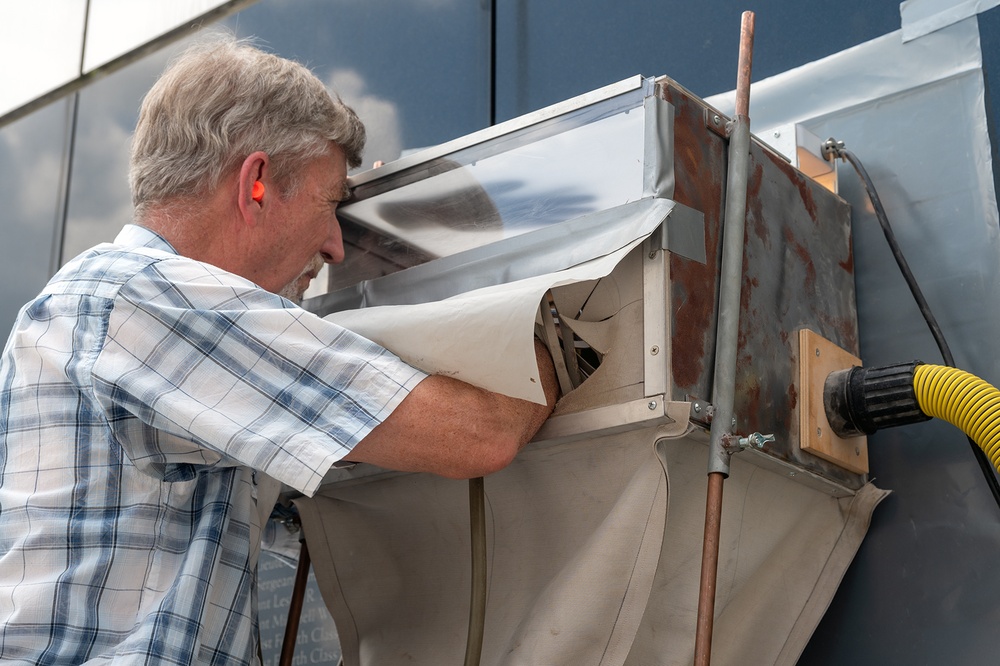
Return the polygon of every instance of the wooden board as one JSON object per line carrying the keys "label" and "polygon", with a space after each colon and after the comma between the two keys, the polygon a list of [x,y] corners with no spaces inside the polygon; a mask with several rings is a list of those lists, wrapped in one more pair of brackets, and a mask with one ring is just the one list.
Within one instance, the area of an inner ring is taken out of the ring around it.
{"label": "wooden board", "polygon": [[800,410],[799,441],[802,449],[855,473],[867,474],[869,470],[867,437],[863,436],[844,439],[834,434],[827,420],[823,398],[824,383],[830,372],[861,365],[861,360],[812,331],[803,328],[799,333],[799,382]]}

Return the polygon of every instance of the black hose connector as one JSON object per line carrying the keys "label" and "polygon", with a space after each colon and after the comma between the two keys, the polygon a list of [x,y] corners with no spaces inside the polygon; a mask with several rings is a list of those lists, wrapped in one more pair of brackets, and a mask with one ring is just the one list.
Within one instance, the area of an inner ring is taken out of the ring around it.
{"label": "black hose connector", "polygon": [[872,434],[880,429],[925,421],[931,418],[921,410],[914,389],[914,372],[920,361],[870,368],[855,367],[831,373],[824,382],[824,402],[827,418],[834,432],[840,437],[845,438]]}

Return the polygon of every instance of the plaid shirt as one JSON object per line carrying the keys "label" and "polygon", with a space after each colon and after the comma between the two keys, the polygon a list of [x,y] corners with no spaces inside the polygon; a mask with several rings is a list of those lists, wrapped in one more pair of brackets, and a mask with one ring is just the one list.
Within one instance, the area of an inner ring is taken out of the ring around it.
{"label": "plaid shirt", "polygon": [[390,413],[424,376],[375,344],[308,313],[234,275],[177,255],[163,239],[142,227],[127,225],[113,244],[100,245],[65,266],[38,297],[23,308],[0,360],[0,663],[77,664],[253,664],[257,662],[256,566],[263,520],[270,513],[280,482],[312,495],[326,471]]}

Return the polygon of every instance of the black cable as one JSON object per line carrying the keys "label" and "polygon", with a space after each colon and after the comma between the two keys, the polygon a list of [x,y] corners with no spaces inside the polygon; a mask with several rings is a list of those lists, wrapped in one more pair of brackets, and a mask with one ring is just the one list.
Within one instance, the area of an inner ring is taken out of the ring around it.
{"label": "black cable", "polygon": [[[865,168],[854,154],[844,148],[842,143],[830,139],[823,146],[824,155],[843,158],[850,163],[862,181],[889,246],[906,283],[909,288],[947,366],[956,368],[954,358],[938,323],[921,291],[896,239],[883,206],[872,181]],[[966,437],[998,507],[1000,507],[1000,483],[987,456],[971,437]]]}
{"label": "black cable", "polygon": [[468,630],[464,666],[478,666],[481,662],[481,658],[485,628],[485,619],[487,595],[487,581],[486,523],[484,477],[476,477],[468,480],[471,535],[471,594]]}
{"label": "black cable", "polygon": [[896,239],[882,204],[869,175],[856,156],[848,150],[840,149],[840,153],[852,166],[862,180],[888,244],[909,288],[946,364],[951,367],[955,367],[953,356],[936,319],[920,289]]}

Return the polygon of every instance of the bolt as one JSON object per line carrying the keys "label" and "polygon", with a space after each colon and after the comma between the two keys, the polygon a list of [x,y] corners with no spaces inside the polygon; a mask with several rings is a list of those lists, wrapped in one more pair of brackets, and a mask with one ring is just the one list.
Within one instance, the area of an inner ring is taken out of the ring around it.
{"label": "bolt", "polygon": [[651,410],[655,410],[657,406],[657,402],[655,401],[650,401],[648,404],[648,409]]}
{"label": "bolt", "polygon": [[731,420],[731,425],[734,430],[738,422],[737,421],[735,415]]}
{"label": "bolt", "polygon": [[659,352],[659,347],[655,345],[651,347],[650,351],[651,355],[657,355]]}
{"label": "bolt", "polygon": [[752,448],[763,449],[766,443],[775,442],[775,437],[773,434],[763,435],[757,432],[755,432],[746,437],[739,438],[738,443],[741,449]]}

